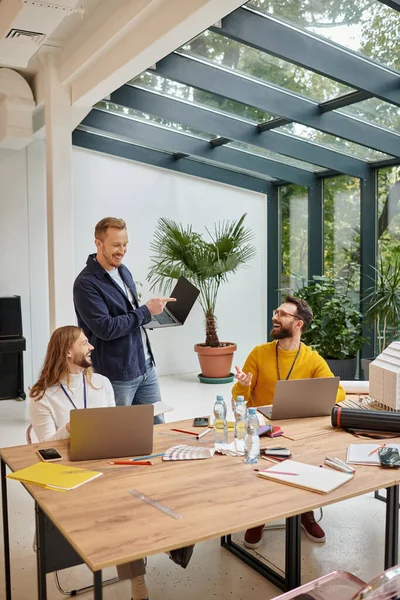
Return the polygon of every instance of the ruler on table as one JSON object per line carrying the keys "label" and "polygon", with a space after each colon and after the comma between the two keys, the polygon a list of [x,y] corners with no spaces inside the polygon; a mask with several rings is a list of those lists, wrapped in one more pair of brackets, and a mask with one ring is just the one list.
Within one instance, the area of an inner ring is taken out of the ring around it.
{"label": "ruler on table", "polygon": [[155,508],[173,518],[178,519],[182,519],[184,516],[174,511],[167,506],[156,500],[150,497],[145,495],[138,490],[134,489],[128,491],[131,495]]}

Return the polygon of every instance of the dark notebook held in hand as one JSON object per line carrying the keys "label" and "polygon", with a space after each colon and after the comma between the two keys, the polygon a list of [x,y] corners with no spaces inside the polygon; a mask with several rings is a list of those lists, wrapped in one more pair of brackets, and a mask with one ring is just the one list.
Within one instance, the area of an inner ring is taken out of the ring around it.
{"label": "dark notebook held in hand", "polygon": [[194,285],[181,275],[170,295],[172,297],[176,299],[176,302],[168,302],[162,313],[158,315],[153,315],[151,321],[143,326],[146,328],[151,329],[163,327],[171,327],[183,325],[187,318],[200,292]]}

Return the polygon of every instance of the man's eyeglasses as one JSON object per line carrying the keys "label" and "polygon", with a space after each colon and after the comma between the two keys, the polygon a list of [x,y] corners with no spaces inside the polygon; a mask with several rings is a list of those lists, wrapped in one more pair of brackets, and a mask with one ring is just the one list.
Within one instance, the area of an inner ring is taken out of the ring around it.
{"label": "man's eyeglasses", "polygon": [[301,320],[299,317],[291,313],[289,313],[281,309],[276,309],[274,310],[273,311],[273,316],[284,317],[292,317],[297,320]]}

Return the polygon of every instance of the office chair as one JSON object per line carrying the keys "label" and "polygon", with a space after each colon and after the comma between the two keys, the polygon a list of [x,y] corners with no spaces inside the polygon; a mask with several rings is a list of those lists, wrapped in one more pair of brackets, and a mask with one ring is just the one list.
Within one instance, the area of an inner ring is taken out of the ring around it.
{"label": "office chair", "polygon": [[[82,560],[69,543],[59,532],[46,516],[45,521],[44,534],[46,538],[46,563],[48,566],[47,573],[53,572],[55,580],[56,586],[60,593],[66,596],[75,596],[94,589],[93,584],[69,591],[62,588],[59,579],[58,571],[64,569],[83,564]],[[33,427],[31,423],[26,430],[26,440],[27,444],[32,444],[32,435]],[[117,583],[119,579],[117,576],[103,581],[103,587]],[[36,535],[35,533],[34,550],[36,553]]]}
{"label": "office chair", "polygon": [[368,583],[366,583],[348,572],[336,571],[299,587],[275,598],[274,600],[383,600],[397,600],[400,596],[400,565],[388,569],[383,573]]}

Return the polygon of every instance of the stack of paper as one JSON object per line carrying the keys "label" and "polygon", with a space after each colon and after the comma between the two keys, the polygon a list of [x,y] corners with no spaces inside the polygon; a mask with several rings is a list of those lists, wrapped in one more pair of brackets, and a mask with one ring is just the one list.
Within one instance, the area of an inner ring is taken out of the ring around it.
{"label": "stack of paper", "polygon": [[61,491],[69,491],[78,487],[102,475],[102,472],[93,471],[61,464],[39,462],[31,466],[12,473],[6,477],[17,480],[27,484],[37,485],[46,488]]}
{"label": "stack of paper", "polygon": [[323,494],[329,493],[352,479],[354,475],[315,466],[288,459],[272,467],[258,472],[258,476],[293,486]]}
{"label": "stack of paper", "polygon": [[214,448],[207,448],[195,446],[185,445],[178,445],[168,448],[163,456],[163,461],[178,460],[184,460],[203,459],[212,458],[215,452]]}
{"label": "stack of paper", "polygon": [[[347,456],[347,462],[351,464],[369,465],[381,466],[378,450],[383,445],[379,443],[373,443],[371,444],[351,444],[348,449]],[[386,445],[386,447],[397,448],[400,452],[400,445],[391,443]]]}
{"label": "stack of paper", "polygon": [[239,440],[236,438],[230,443],[216,443],[215,448],[216,452],[226,455],[231,456],[244,456],[245,446],[244,439]]}

